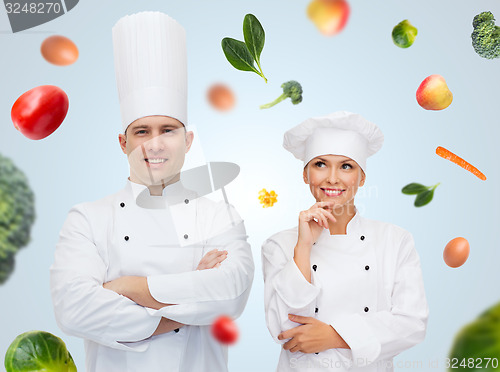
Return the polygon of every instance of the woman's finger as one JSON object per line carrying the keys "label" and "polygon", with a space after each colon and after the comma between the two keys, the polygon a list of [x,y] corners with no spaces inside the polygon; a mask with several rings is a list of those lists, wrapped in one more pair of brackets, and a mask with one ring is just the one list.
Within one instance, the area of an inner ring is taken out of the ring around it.
{"label": "woman's finger", "polygon": [[322,227],[324,228],[328,228],[328,224],[327,217],[323,214],[323,210],[321,208],[317,208],[315,209],[310,211],[309,214],[309,218],[310,218],[307,222],[314,220]]}
{"label": "woman's finger", "polygon": [[283,343],[283,347],[285,350],[289,350],[296,346],[296,342],[293,337],[292,339],[291,339],[284,344]]}
{"label": "woman's finger", "polygon": [[324,210],[326,209],[319,208],[318,211],[328,219],[332,220],[332,222],[336,222],[336,220],[332,213],[328,210]]}
{"label": "woman's finger", "polygon": [[297,345],[294,346],[294,347],[290,349],[290,352],[294,353],[300,351],[300,347]]}

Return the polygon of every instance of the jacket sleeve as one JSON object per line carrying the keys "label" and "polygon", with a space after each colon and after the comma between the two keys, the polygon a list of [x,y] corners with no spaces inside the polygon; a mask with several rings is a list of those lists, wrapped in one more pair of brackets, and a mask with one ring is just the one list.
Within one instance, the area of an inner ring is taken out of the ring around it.
{"label": "jacket sleeve", "polygon": [[161,317],[151,316],[146,309],[125,297],[102,287],[107,267],[95,243],[88,217],[83,204],[71,209],[61,231],[59,241],[56,247],[54,264],[50,268],[50,285],[56,320],[59,326],[65,333],[87,339],[117,349],[143,351],[148,347],[148,342],[136,342],[149,338],[157,327]]}
{"label": "jacket sleeve", "polygon": [[294,314],[303,316],[314,317],[316,304],[316,300],[320,292],[320,288],[314,283],[314,272],[312,275],[312,283],[309,283],[304,277],[295,263],[292,256],[287,255],[282,248],[276,241],[270,239],[263,243],[262,252],[262,262],[264,281],[264,300],[266,320],[267,326],[274,340],[278,343],[283,343],[288,340],[278,340],[277,337],[283,331],[296,327],[298,324],[288,319],[288,314]]}
{"label": "jacket sleeve", "polygon": [[[246,242],[247,237],[244,224],[235,211],[231,209],[232,217],[237,216],[237,223],[232,224],[226,219],[227,205],[223,204],[218,210],[210,221],[209,236],[211,236],[206,242],[207,251],[215,248],[228,251],[228,255],[219,268],[213,269],[191,271],[179,273],[149,276],[147,280],[150,293],[158,302],[175,304],[155,311],[149,310],[153,314],[160,315],[185,324],[196,325],[210,325],[216,317],[223,314],[236,318],[241,314],[246,304],[250,291],[254,273],[254,265],[250,245]],[[217,233],[214,237],[213,232]]]}
{"label": "jacket sleeve", "polygon": [[369,314],[350,314],[335,320],[331,325],[342,337],[350,347],[352,352],[352,360],[354,365],[361,366],[392,357],[422,341],[425,336],[427,320],[429,312],[425,294],[419,258],[411,235],[407,233],[402,239],[398,256],[392,295],[392,303],[390,311],[380,311]]}

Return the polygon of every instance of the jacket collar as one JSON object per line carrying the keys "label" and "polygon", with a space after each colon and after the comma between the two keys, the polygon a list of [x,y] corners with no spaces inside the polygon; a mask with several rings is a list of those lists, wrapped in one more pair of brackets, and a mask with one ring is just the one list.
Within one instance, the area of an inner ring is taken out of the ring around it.
{"label": "jacket collar", "polygon": [[150,209],[164,209],[171,205],[178,204],[187,200],[193,200],[197,195],[184,187],[181,181],[176,182],[170,185],[168,185],[164,188],[161,196],[151,196],[147,186],[133,182],[128,179],[125,189],[126,192],[139,207]]}
{"label": "jacket collar", "polygon": [[346,235],[349,235],[351,232],[351,234],[359,230],[359,226],[362,218],[359,213],[359,212],[356,207],[356,212],[352,219],[348,222],[346,229]]}

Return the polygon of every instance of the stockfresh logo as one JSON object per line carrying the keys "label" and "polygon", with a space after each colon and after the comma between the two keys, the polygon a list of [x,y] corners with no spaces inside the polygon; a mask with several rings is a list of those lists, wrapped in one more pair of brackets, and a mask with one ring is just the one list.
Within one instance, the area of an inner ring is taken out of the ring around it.
{"label": "stockfresh logo", "polygon": [[4,0],[5,7],[13,33],[29,29],[48,22],[63,15],[71,10],[78,4],[79,0],[64,0],[42,1],[34,1],[22,0],[14,1]]}

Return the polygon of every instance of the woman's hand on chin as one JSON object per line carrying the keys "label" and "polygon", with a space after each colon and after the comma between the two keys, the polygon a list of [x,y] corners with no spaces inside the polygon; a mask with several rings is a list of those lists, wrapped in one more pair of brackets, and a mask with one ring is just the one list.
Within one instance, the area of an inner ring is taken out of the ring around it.
{"label": "woman's hand on chin", "polygon": [[317,202],[312,207],[305,211],[301,211],[299,215],[298,236],[298,246],[311,248],[318,238],[323,229],[329,229],[329,221],[336,222],[336,220],[331,211],[331,209],[334,204],[333,202]]}

